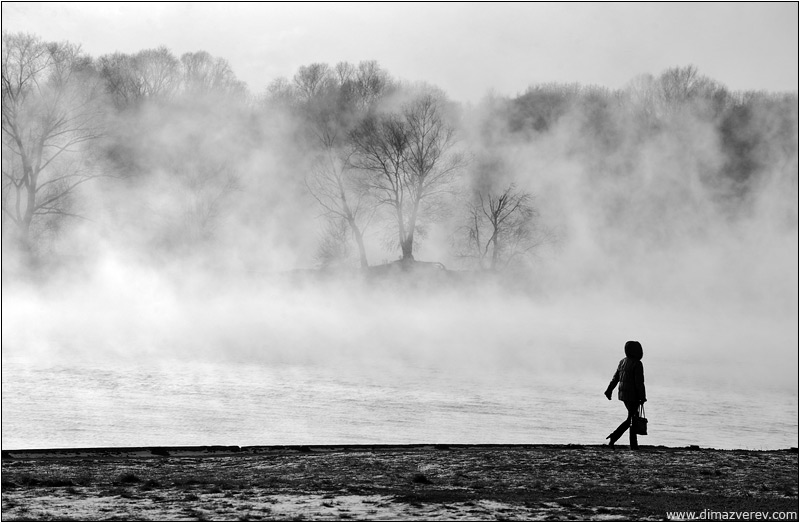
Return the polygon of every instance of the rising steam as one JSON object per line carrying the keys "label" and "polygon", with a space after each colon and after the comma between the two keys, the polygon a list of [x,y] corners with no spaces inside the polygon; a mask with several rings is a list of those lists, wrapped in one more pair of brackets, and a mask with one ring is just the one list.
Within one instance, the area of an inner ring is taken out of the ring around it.
{"label": "rising steam", "polygon": [[[343,364],[388,372],[410,365],[501,377],[508,370],[599,380],[598,391],[627,338],[642,341],[655,383],[693,376],[790,390],[797,380],[797,95],[764,95],[758,99],[728,92],[727,107],[712,108],[713,96],[674,103],[644,98],[641,81],[623,92],[577,86],[535,86],[516,99],[489,97],[475,107],[448,106],[461,150],[470,154],[444,212],[419,236],[415,259],[444,263],[454,278],[378,280],[361,278],[351,257],[338,274],[319,273],[318,249],[325,226],[323,213],[303,182],[314,170],[320,153],[288,81],[274,83],[265,97],[247,96],[233,82],[222,91],[177,91],[128,104],[104,94],[102,137],[80,145],[85,167],[106,174],[76,189],[68,209],[82,218],[40,223],[33,258],[12,241],[13,223],[3,217],[3,358],[45,361],[95,359],[134,362],[231,361]],[[548,237],[521,265],[489,275],[473,270],[454,245],[464,206],[474,188],[511,184],[532,195],[538,224]],[[399,251],[385,240],[385,230],[374,225],[366,236],[371,266],[398,259]],[[376,112],[400,108],[413,88],[380,74],[388,87],[385,99],[369,100]],[[766,352],[779,363],[767,371],[755,364]],[[4,169],[13,159],[4,133]],[[725,89],[705,79],[715,94]],[[4,181],[4,209],[11,190]],[[341,121],[340,138],[352,123]]]}

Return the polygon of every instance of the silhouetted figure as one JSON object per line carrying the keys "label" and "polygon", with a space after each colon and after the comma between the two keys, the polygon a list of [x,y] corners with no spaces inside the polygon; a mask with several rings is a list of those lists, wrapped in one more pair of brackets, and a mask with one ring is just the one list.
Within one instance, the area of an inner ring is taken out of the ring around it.
{"label": "silhouetted figure", "polygon": [[[639,406],[647,401],[644,382],[644,371],[642,362],[643,352],[641,344],[637,341],[627,341],[624,349],[626,357],[621,360],[611,381],[604,395],[610,400],[614,388],[619,382],[618,399],[624,402],[628,413],[627,419],[613,432],[606,439],[610,440],[608,445],[613,446],[618,439],[631,427],[633,418],[638,417]],[[639,449],[637,435],[634,430],[630,430],[630,445],[633,450]]]}

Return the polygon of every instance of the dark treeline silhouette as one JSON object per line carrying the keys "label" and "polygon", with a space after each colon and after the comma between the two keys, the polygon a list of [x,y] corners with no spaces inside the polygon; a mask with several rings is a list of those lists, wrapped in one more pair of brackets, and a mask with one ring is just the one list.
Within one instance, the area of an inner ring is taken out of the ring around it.
{"label": "dark treeline silhouette", "polygon": [[[92,57],[70,42],[49,42],[28,34],[3,33],[2,70],[2,226],[4,251],[20,253],[3,257],[4,272],[51,263],[67,254],[84,253],[86,244],[128,250],[161,260],[175,259],[250,269],[274,258],[315,259],[320,266],[364,267],[381,262],[373,254],[412,261],[422,242],[465,268],[526,268],[540,249],[570,234],[565,216],[575,212],[590,217],[591,227],[616,232],[602,238],[603,248],[615,251],[621,238],[631,234],[663,249],[674,239],[713,233],[701,226],[707,218],[744,219],[756,212],[765,189],[778,194],[797,190],[797,93],[733,92],[689,65],[639,77],[620,90],[573,84],[536,84],[515,97],[490,95],[474,106],[454,103],[436,86],[404,83],[373,61],[310,64],[251,93],[225,60],[202,51],[176,56],[165,47]],[[776,210],[787,227],[797,226],[796,201]],[[576,189],[558,202],[548,190],[554,179]]]}

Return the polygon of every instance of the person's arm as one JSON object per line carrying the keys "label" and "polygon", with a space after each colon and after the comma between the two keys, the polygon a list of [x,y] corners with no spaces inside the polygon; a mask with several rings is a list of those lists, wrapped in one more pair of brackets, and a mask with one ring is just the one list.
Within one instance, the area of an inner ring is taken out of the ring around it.
{"label": "person's arm", "polygon": [[643,364],[640,362],[638,362],[639,373],[635,373],[635,384],[638,398],[640,403],[643,403],[647,401],[646,396],[646,392],[644,380],[644,373]]}
{"label": "person's arm", "polygon": [[618,366],[615,372],[609,385],[604,393],[608,400],[612,399],[611,397],[613,390],[618,383],[619,382],[620,366]]}

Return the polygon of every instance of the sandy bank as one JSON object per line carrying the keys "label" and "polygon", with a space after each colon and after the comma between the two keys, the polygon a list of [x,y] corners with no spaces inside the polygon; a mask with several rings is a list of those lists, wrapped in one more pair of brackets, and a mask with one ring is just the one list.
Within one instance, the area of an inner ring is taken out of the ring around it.
{"label": "sandy bank", "polygon": [[2,520],[294,520],[517,520],[572,519],[589,520],[634,519],[665,520],[669,512],[702,511],[749,513],[752,520],[762,511],[775,520],[778,511],[791,511],[797,521],[798,497],[798,450],[750,451],[686,448],[644,447],[638,452],[593,446],[520,445],[336,445],[328,446],[237,447],[233,446],[81,449],[4,450],[2,461]]}

